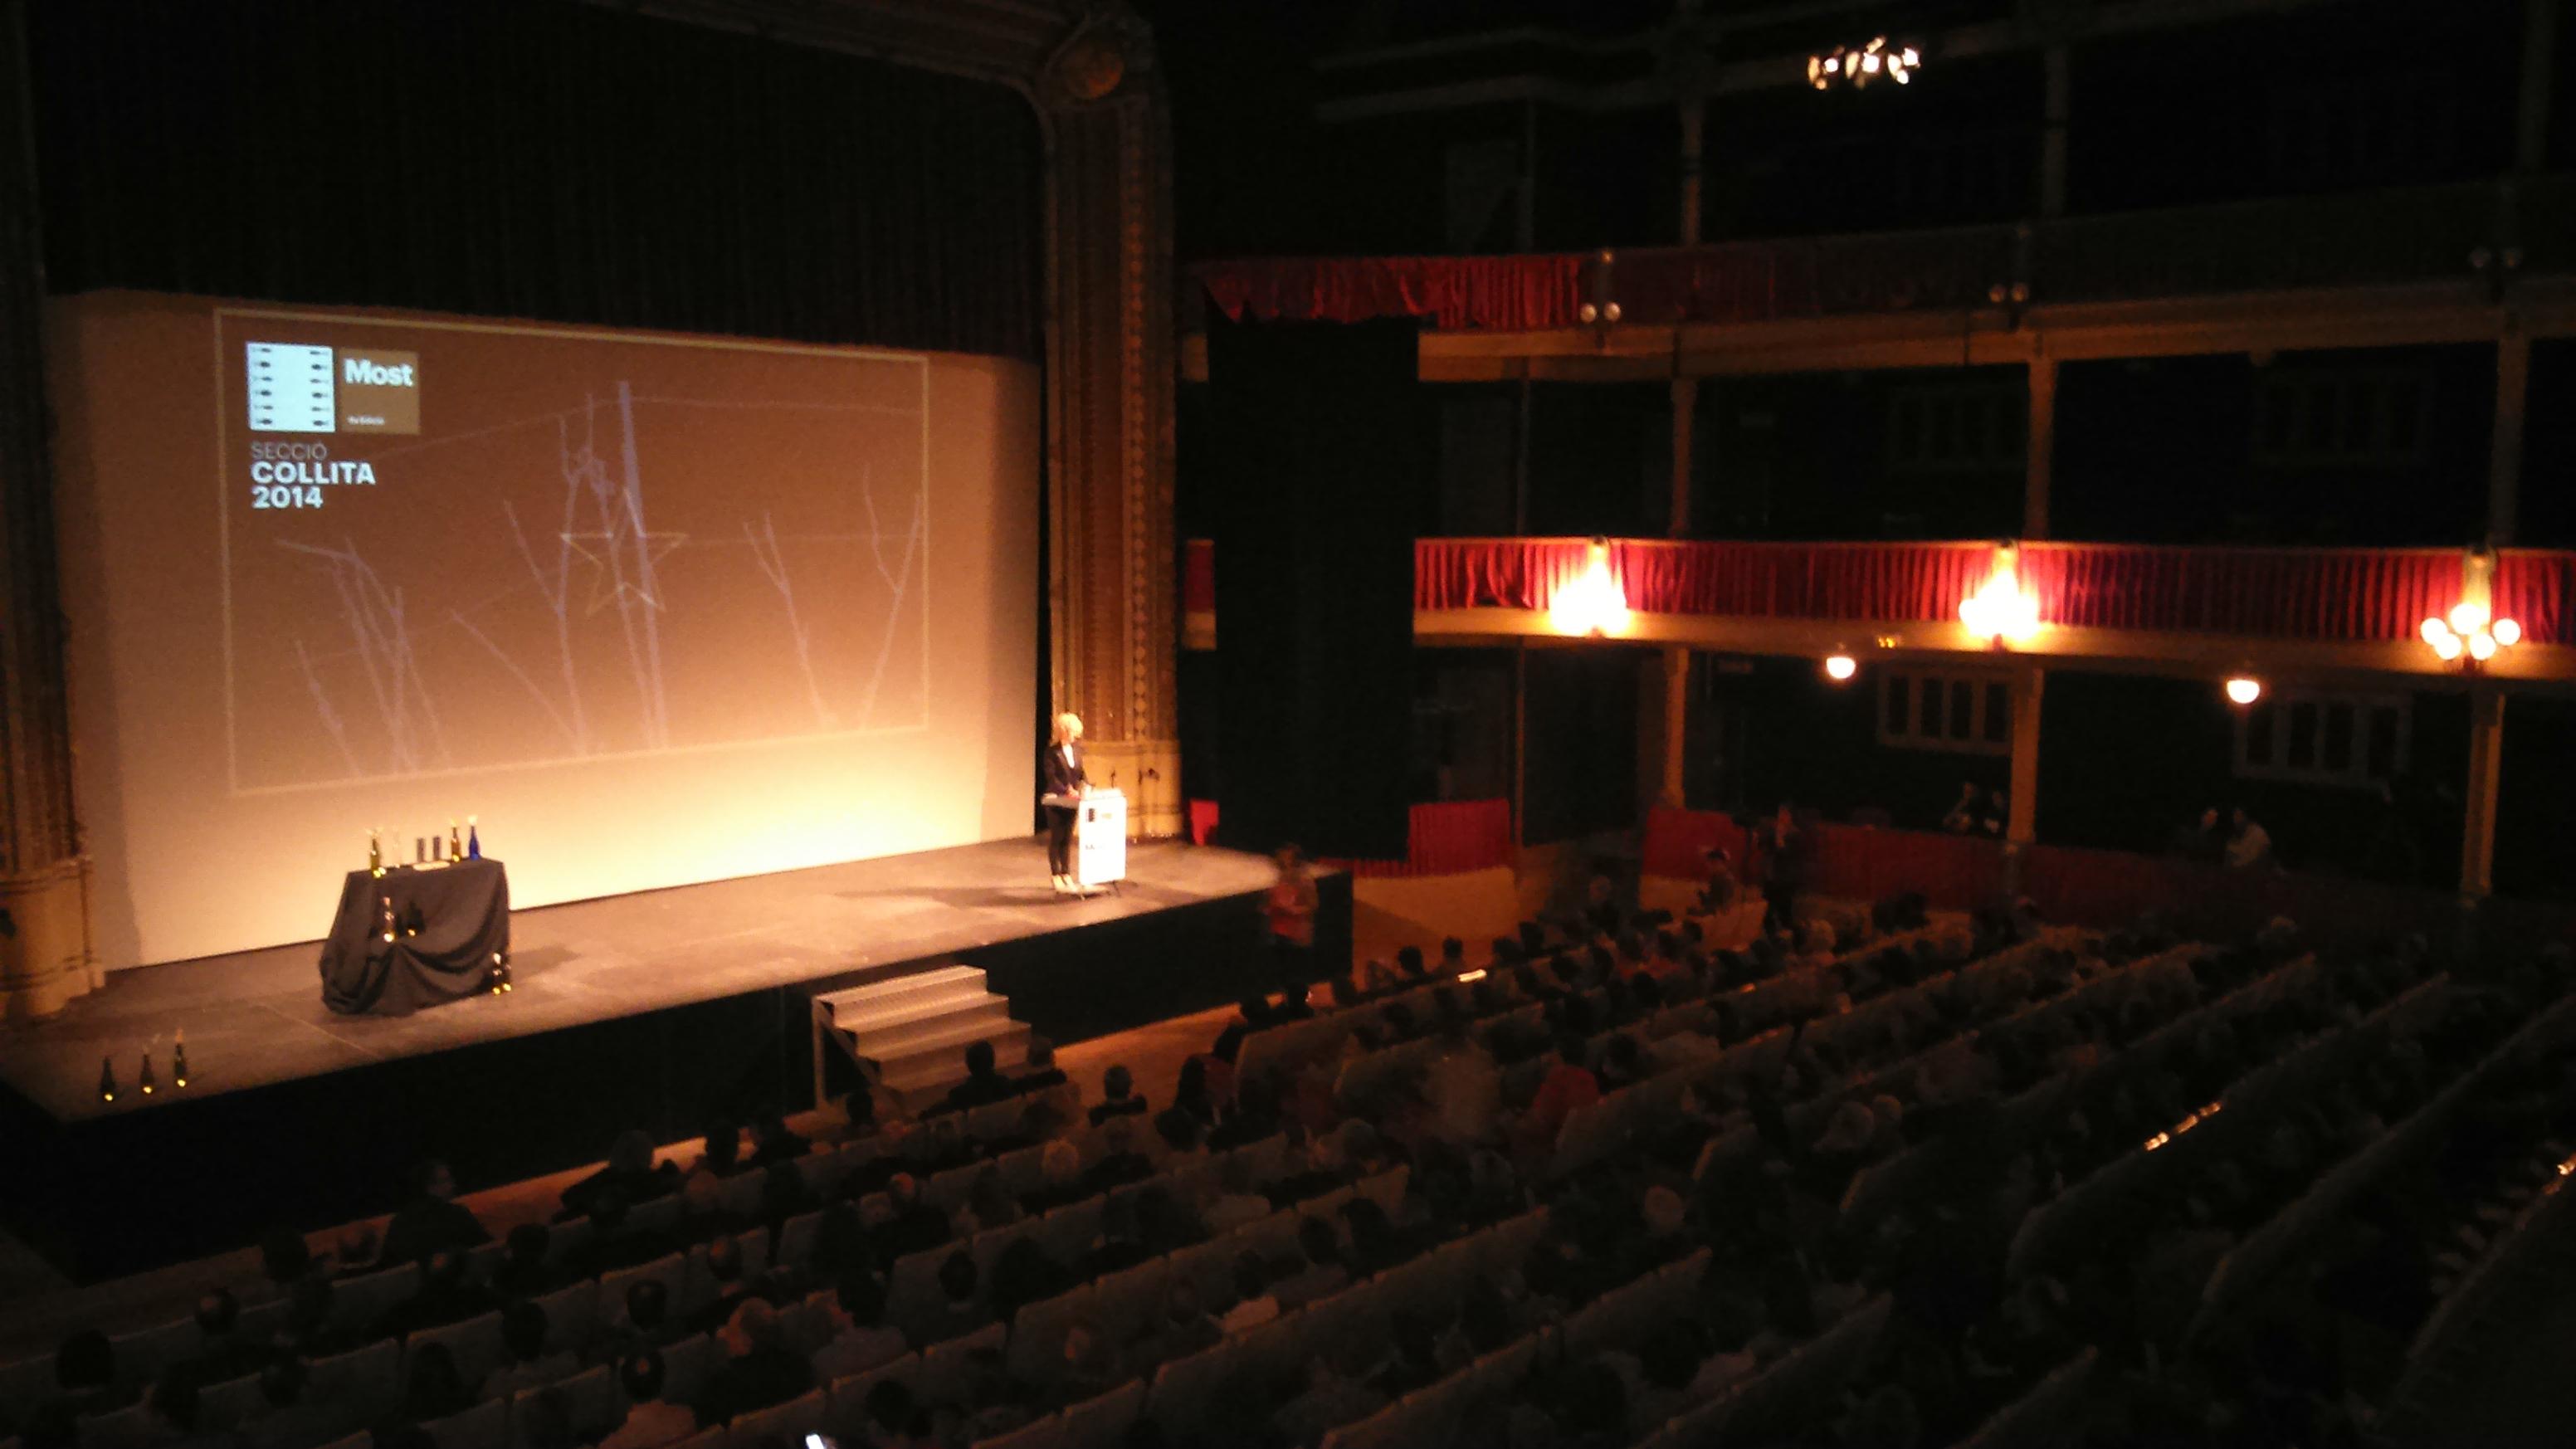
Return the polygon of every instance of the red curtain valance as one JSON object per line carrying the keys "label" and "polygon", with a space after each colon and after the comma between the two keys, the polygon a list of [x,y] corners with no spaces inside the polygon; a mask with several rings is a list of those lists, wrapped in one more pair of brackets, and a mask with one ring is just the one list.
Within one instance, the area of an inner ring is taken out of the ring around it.
{"label": "red curtain valance", "polygon": [[2576,594],[2576,554],[2505,551],[2498,555],[2492,585],[2492,612],[2495,618],[2511,618],[2521,624],[2525,640],[2539,645],[2568,643],[2576,629]]}
{"label": "red curtain valance", "polygon": [[1576,326],[1584,258],[1577,254],[1484,257],[1277,258],[1203,264],[1195,272],[1214,304],[1231,320],[1355,322],[1389,318],[1430,318],[1440,329],[1537,330]]}

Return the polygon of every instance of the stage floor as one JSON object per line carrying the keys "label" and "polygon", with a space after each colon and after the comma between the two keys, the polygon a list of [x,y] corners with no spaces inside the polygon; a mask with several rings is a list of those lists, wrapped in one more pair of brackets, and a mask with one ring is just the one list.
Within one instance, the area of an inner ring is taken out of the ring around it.
{"label": "stage floor", "polygon": [[[514,990],[504,997],[478,996],[402,1018],[334,1016],[320,1001],[318,941],[120,972],[50,1021],[0,1031],[0,1082],[61,1123],[153,1110],[154,1106],[708,1001],[867,967],[934,959],[1266,889],[1273,875],[1266,857],[1170,842],[1133,845],[1123,890],[1081,901],[1056,896],[1047,883],[1043,841],[1032,837],[512,912]],[[184,1095],[168,1089],[170,1040],[184,1029],[195,1081]],[[134,1094],[136,1064],[149,1046],[164,1089],[150,1102]],[[121,1090],[112,1106],[96,1094],[98,1062],[112,1054]]]}

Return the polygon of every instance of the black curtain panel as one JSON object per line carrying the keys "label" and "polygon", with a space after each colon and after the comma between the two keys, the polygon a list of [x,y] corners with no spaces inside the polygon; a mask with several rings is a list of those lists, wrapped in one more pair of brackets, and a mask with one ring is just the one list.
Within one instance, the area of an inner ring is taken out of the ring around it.
{"label": "black curtain panel", "polygon": [[1390,859],[1405,854],[1412,681],[1412,545],[1407,508],[1429,466],[1413,324],[1393,320],[1355,325],[1212,321],[1209,335],[1210,403],[1205,463],[1214,470],[1219,711],[1219,836],[1231,847],[1266,850],[1289,840],[1321,855]]}
{"label": "black curtain panel", "polygon": [[1033,357],[1040,348],[1040,144],[1029,103],[1004,87],[559,0],[34,0],[29,25],[49,287],[60,293],[130,288],[307,303],[368,304],[497,316]]}

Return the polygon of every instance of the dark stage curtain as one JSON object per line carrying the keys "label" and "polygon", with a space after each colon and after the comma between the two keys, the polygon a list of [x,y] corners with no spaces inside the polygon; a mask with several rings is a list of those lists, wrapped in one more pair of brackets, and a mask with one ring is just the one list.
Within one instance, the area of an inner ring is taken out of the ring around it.
{"label": "dark stage curtain", "polygon": [[1212,319],[1209,330],[1210,434],[1205,455],[1222,492],[1215,543],[1219,665],[1218,838],[1231,847],[1265,850],[1291,840],[1318,856],[1400,859],[1408,847],[1407,772],[1412,696],[1412,561],[1408,501],[1428,465],[1411,322],[1236,324]]}
{"label": "dark stage curtain", "polygon": [[1040,347],[1039,141],[1030,105],[1007,88],[559,0],[37,0],[30,18],[49,284],[57,292],[129,288],[308,303],[354,304],[1034,358]]}

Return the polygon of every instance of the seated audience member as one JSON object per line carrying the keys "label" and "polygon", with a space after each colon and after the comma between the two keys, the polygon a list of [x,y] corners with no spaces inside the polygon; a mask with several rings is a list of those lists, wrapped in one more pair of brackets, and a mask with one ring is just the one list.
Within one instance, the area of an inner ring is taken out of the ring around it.
{"label": "seated audience member", "polygon": [[982,1232],[1012,1225],[1023,1220],[1025,1215],[1019,1203],[1010,1193],[1006,1182],[998,1165],[989,1162],[978,1170],[969,1185],[965,1210],[972,1223],[960,1227]]}
{"label": "seated audience member", "polygon": [[571,1352],[548,1354],[547,1345],[551,1326],[545,1309],[533,1302],[515,1300],[502,1309],[503,1360],[480,1385],[479,1397],[490,1399],[505,1398],[521,1390],[551,1384],[571,1376],[580,1367]]}
{"label": "seated audience member", "polygon": [[260,1402],[239,1429],[243,1449],[300,1449],[307,1445],[324,1443],[335,1437],[346,1422],[346,1412],[308,1397],[310,1374],[305,1362],[290,1354],[279,1354],[259,1372]]}
{"label": "seated audience member", "polygon": [[1395,964],[1401,982],[1408,987],[1421,984],[1428,979],[1429,969],[1420,946],[1408,944],[1400,948],[1396,953]]}
{"label": "seated audience member", "polygon": [[680,1177],[675,1163],[656,1163],[653,1142],[642,1130],[629,1129],[614,1138],[605,1166],[563,1191],[557,1222],[594,1214],[601,1199],[614,1193],[628,1206],[658,1199],[677,1189]]}
{"label": "seated audience member", "polygon": [[1112,1065],[1105,1073],[1103,1079],[1103,1099],[1088,1110],[1088,1121],[1096,1128],[1113,1118],[1143,1114],[1149,1109],[1146,1099],[1133,1093],[1133,1079],[1129,1069],[1122,1065]]}
{"label": "seated audience member", "polygon": [[230,1449],[235,1436],[215,1431],[204,1422],[198,1379],[184,1370],[174,1369],[157,1376],[146,1397],[148,1419],[147,1440],[156,1449]]}
{"label": "seated audience member", "polygon": [[1227,1156],[1220,1167],[1218,1195],[1201,1211],[1201,1219],[1210,1235],[1218,1235],[1268,1216],[1274,1210],[1267,1198],[1254,1191],[1251,1162],[1244,1153]]}
{"label": "seated audience member", "polygon": [[471,1211],[453,1201],[456,1187],[446,1162],[430,1159],[415,1170],[413,1196],[389,1221],[377,1267],[391,1267],[418,1261],[442,1249],[466,1249],[489,1242],[489,1235]]}
{"label": "seated audience member", "polygon": [[1387,995],[1401,988],[1402,982],[1388,962],[1381,958],[1371,957],[1366,960],[1356,972],[1364,999],[1373,999]]}
{"label": "seated audience member", "polygon": [[670,1316],[668,1288],[657,1278],[643,1278],[626,1285],[622,1319],[613,1324],[605,1338],[593,1346],[593,1362],[614,1364],[618,1359],[641,1351],[664,1349],[687,1336]]}
{"label": "seated audience member", "polygon": [[702,1427],[729,1422],[739,1416],[790,1401],[814,1387],[813,1371],[807,1359],[786,1345],[784,1326],[774,1307],[754,1298],[741,1304],[721,1335],[731,1357],[714,1373],[695,1406],[696,1423]]}
{"label": "seated audience member", "polygon": [[763,1171],[757,1223],[766,1228],[773,1241],[779,1237],[787,1220],[819,1207],[819,1199],[794,1160],[772,1161]]}
{"label": "seated audience member", "polygon": [[329,1258],[327,1271],[335,1278],[344,1279],[364,1275],[378,1269],[381,1252],[380,1234],[369,1225],[361,1223],[347,1228],[336,1241]]}
{"label": "seated audience member", "polygon": [[1274,1282],[1269,1290],[1283,1311],[1291,1311],[1341,1290],[1350,1282],[1337,1231],[1328,1220],[1312,1216],[1302,1219],[1297,1232],[1300,1262],[1288,1275]]}
{"label": "seated audience member", "polygon": [[1166,1158],[1172,1160],[1192,1158],[1201,1154],[1208,1129],[1199,1118],[1177,1106],[1157,1114],[1152,1122],[1156,1136],[1164,1145]]}
{"label": "seated audience member", "polygon": [[817,1380],[826,1384],[894,1362],[910,1350],[903,1334],[884,1323],[885,1291],[870,1272],[848,1271],[840,1276],[827,1306],[833,1336],[814,1353],[812,1360]]}
{"label": "seated audience member", "polygon": [[173,1367],[201,1387],[226,1382],[255,1372],[274,1355],[273,1347],[240,1332],[240,1305],[229,1289],[217,1288],[199,1298],[194,1314],[199,1339],[192,1353]]}
{"label": "seated audience member", "polygon": [[1269,1021],[1274,1024],[1314,1018],[1315,1013],[1304,991],[1295,989],[1282,989],[1270,1002],[1268,1013]]}
{"label": "seated audience member", "polygon": [[408,1423],[419,1424],[445,1418],[471,1407],[474,1400],[470,1388],[463,1381],[452,1351],[444,1343],[430,1342],[410,1348],[405,1357],[405,1384],[399,1417]]}
{"label": "seated audience member", "polygon": [[496,1303],[488,1289],[472,1280],[466,1252],[451,1247],[420,1260],[418,1272],[419,1286],[411,1297],[386,1311],[371,1328],[374,1337],[396,1337],[423,1330],[447,1326],[492,1310]]}
{"label": "seated audience member", "polygon": [[1047,1143],[1040,1151],[1040,1184],[1021,1198],[1022,1208],[1033,1217],[1091,1196],[1083,1181],[1079,1149],[1070,1141],[1058,1140]]}
{"label": "seated audience member", "polygon": [[977,1041],[964,1048],[964,1061],[967,1073],[966,1079],[950,1089],[945,1098],[945,1105],[952,1110],[964,1110],[1008,1099],[1016,1093],[1015,1085],[997,1070],[995,1049],[989,1041]]}
{"label": "seated audience member", "polygon": [[1727,851],[1721,846],[1711,846],[1702,851],[1703,881],[1698,899],[1698,908],[1702,913],[1713,914],[1731,911],[1741,894],[1741,887]]}
{"label": "seated audience member", "polygon": [[792,1130],[782,1115],[771,1113],[762,1117],[755,1128],[754,1149],[746,1166],[764,1169],[780,1163],[791,1163],[807,1155],[812,1146],[810,1139]]}
{"label": "seated audience member", "polygon": [[1135,1196],[1121,1196],[1109,1200],[1103,1207],[1099,1239],[1076,1267],[1077,1275],[1087,1282],[1139,1265],[1155,1256],[1143,1243]]}
{"label": "seated audience member", "polygon": [[745,1262],[739,1239],[727,1233],[708,1242],[705,1251],[705,1263],[715,1291],[715,1298],[684,1319],[684,1331],[692,1335],[714,1331],[730,1322],[735,1311],[745,1302],[761,1295],[744,1279]]}
{"label": "seated audience member", "polygon": [[319,1266],[303,1235],[290,1229],[277,1229],[263,1236],[260,1246],[264,1290],[263,1301],[273,1301],[290,1296],[295,1284],[319,1270]]}
{"label": "seated audience member", "polygon": [[682,1243],[705,1241],[723,1233],[745,1229],[749,1224],[726,1206],[724,1183],[709,1172],[693,1171],[684,1181],[678,1193],[679,1205],[675,1236]]}
{"label": "seated audience member", "polygon": [[1464,941],[1454,935],[1443,939],[1440,948],[1440,955],[1437,971],[1443,975],[1458,975],[1466,970]]}
{"label": "seated audience member", "polygon": [[866,1449],[929,1449],[940,1442],[935,1435],[930,1414],[917,1402],[911,1387],[900,1378],[888,1378],[872,1384],[861,1406],[861,1441]]}
{"label": "seated audience member", "polygon": [[60,1342],[54,1357],[55,1396],[48,1403],[62,1405],[71,1416],[96,1416],[125,1407],[133,1401],[130,1395],[119,1393],[114,1347],[105,1333],[93,1329],[76,1331]]}
{"label": "seated audience member", "polygon": [[1013,1083],[1014,1091],[1020,1093],[1048,1091],[1065,1085],[1068,1079],[1055,1065],[1055,1049],[1046,1037],[1033,1035],[1028,1039],[1024,1071]]}
{"label": "seated audience member", "polygon": [[1974,781],[1962,782],[1960,795],[1940,820],[1940,830],[1955,834],[1982,834],[1988,809],[1985,789]]}
{"label": "seated audience member", "polygon": [[1153,1174],[1153,1161],[1135,1149],[1131,1118],[1113,1118],[1103,1128],[1105,1152],[1083,1175],[1081,1180],[1088,1196],[1144,1180]]}
{"label": "seated audience member", "polygon": [[1077,1284],[1069,1270],[1050,1256],[1034,1237],[1017,1234],[997,1255],[982,1294],[993,1320],[1009,1324],[1022,1308],[1070,1291]]}
{"label": "seated audience member", "polygon": [[881,1265],[890,1270],[892,1263],[901,1257],[948,1243],[953,1231],[946,1212],[921,1201],[919,1181],[908,1173],[898,1173],[887,1183],[886,1190],[891,1216],[875,1234]]}
{"label": "seated audience member", "polygon": [[337,1291],[333,1279],[325,1273],[315,1273],[299,1283],[288,1301],[286,1321],[276,1340],[281,1349],[309,1360],[325,1357],[357,1347],[350,1333],[333,1322]]}
{"label": "seated audience member", "polygon": [[1280,1302],[1269,1292],[1269,1272],[1257,1253],[1246,1251],[1236,1257],[1232,1280],[1237,1302],[1218,1318],[1219,1327],[1226,1336],[1231,1337],[1277,1319],[1281,1312]]}
{"label": "seated audience member", "polygon": [[948,1254],[936,1275],[941,1298],[923,1328],[921,1348],[972,1333],[993,1321],[981,1298],[981,1274],[972,1255],[961,1249]]}
{"label": "seated audience member", "polygon": [[621,1358],[615,1368],[626,1405],[626,1417],[619,1427],[599,1442],[598,1449],[656,1449],[688,1437],[696,1429],[696,1418],[689,1406],[664,1401],[665,1363],[658,1352],[648,1349]]}
{"label": "seated audience member", "polygon": [[1061,1360],[1047,1402],[1058,1408],[1087,1402],[1119,1386],[1124,1380],[1116,1347],[1107,1330],[1095,1321],[1085,1319],[1074,1322],[1066,1331]]}
{"label": "seated audience member", "polygon": [[504,1298],[517,1299],[539,1296],[565,1286],[562,1275],[551,1260],[552,1235],[546,1224],[524,1223],[512,1227],[504,1240],[504,1249],[491,1274],[491,1287]]}
{"label": "seated audience member", "polygon": [[705,1132],[702,1155],[690,1170],[691,1177],[703,1172],[719,1180],[731,1177],[742,1170],[742,1126],[731,1118],[719,1118],[709,1124]]}
{"label": "seated audience member", "polygon": [[1523,1117],[1523,1126],[1540,1142],[1552,1142],[1569,1114],[1598,1101],[1602,1094],[1601,1082],[1591,1069],[1583,1064],[1584,1044],[1582,1038],[1571,1034],[1561,1035],[1556,1042],[1554,1062]]}
{"label": "seated audience member", "polygon": [[2240,805],[2231,811],[2222,855],[2223,863],[2231,868],[2246,869],[2266,868],[2276,865],[2269,833]]}
{"label": "seated audience member", "polygon": [[677,1249],[681,1245],[675,1237],[632,1220],[629,1201],[621,1189],[612,1187],[596,1195],[589,1216],[592,1233],[576,1257],[575,1266],[579,1277],[592,1277],[649,1262]]}

